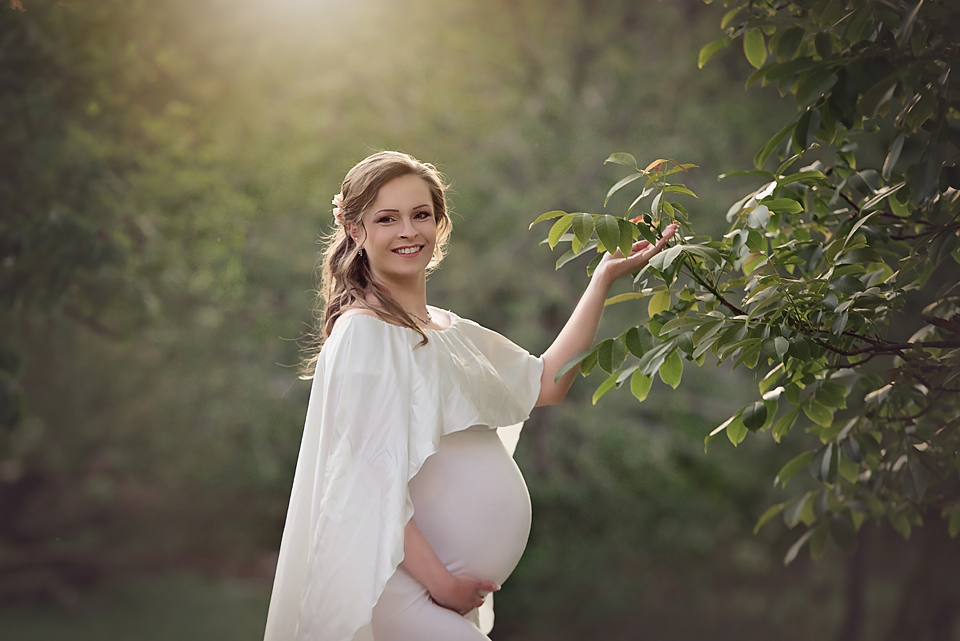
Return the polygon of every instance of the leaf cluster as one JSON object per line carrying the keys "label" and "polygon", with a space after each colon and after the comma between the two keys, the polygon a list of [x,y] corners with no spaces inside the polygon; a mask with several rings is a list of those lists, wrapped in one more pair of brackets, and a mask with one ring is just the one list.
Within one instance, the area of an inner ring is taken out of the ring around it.
{"label": "leaf cluster", "polygon": [[[856,546],[856,532],[867,518],[886,519],[906,538],[931,510],[941,512],[953,537],[960,531],[960,307],[960,166],[960,93],[950,74],[960,55],[960,7],[936,2],[731,1],[721,24],[727,35],[700,50],[700,67],[718,51],[740,39],[746,59],[756,70],[745,84],[772,85],[795,100],[798,112],[755,154],[754,169],[726,174],[720,178],[751,177],[761,182],[727,210],[728,231],[720,239],[696,235],[689,212],[670,198],[691,191],[669,181],[687,167],[660,158],[641,170],[630,154],[614,154],[609,160],[633,169],[607,195],[647,180],[623,216],[563,213],[550,232],[548,243],[571,242],[571,250],[558,266],[588,250],[611,248],[613,228],[651,236],[673,219],[682,225],[678,242],[661,253],[635,279],[635,291],[612,298],[608,303],[648,298],[647,319],[568,363],[587,375],[598,365],[608,376],[597,389],[594,400],[627,381],[638,400],[646,397],[654,372],[671,385],[679,384],[684,360],[703,365],[707,356],[758,372],[758,397],[709,433],[705,445],[722,432],[736,446],[751,432],[770,432],[778,443],[799,425],[814,437],[814,445],[785,465],[774,481],[783,486],[800,470],[809,469],[816,488],[768,509],[756,527],[781,514],[788,527],[807,526],[784,560],[789,563],[807,542],[816,558],[830,538],[846,550]],[[647,211],[631,219],[635,208],[649,196]],[[879,140],[885,153],[870,153]]]}

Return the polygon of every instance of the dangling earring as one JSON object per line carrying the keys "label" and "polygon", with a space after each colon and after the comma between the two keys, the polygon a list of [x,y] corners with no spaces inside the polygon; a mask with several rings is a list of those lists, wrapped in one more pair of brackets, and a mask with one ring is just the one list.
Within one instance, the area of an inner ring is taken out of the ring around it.
{"label": "dangling earring", "polygon": [[358,255],[359,258],[363,258],[364,254],[364,253],[362,246],[359,250]]}

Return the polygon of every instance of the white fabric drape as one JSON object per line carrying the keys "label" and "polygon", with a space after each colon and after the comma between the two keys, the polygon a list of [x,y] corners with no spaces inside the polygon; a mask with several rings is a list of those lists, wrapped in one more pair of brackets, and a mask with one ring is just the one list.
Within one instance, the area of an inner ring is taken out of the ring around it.
{"label": "white fabric drape", "polygon": [[[437,447],[440,436],[479,424],[496,428],[511,455],[522,425],[538,398],[543,361],[496,333],[446,311],[452,320],[449,329],[428,332],[429,342],[419,348],[420,336],[411,330],[362,315],[342,319],[324,345],[313,382],[268,615],[265,641],[374,641],[369,624],[374,607],[386,583],[403,558],[403,529],[414,512],[406,485]],[[480,612],[481,627],[486,633],[493,626],[492,598]]]}

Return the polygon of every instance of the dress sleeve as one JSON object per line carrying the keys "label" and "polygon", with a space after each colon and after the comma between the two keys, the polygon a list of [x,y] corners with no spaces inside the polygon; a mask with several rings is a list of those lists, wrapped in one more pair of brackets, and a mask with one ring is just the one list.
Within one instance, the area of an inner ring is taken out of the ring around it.
{"label": "dress sleeve", "polygon": [[268,616],[265,641],[319,640],[346,641],[362,638],[383,587],[403,558],[403,529],[413,512],[407,485],[411,470],[423,462],[411,460],[410,440],[422,441],[413,456],[420,459],[420,450],[435,451],[439,435],[437,426],[428,426],[411,436],[409,388],[412,344],[403,333],[389,331],[383,322],[356,322],[357,317],[344,320],[324,346],[314,378]]}
{"label": "dress sleeve", "polygon": [[535,356],[495,331],[486,328],[472,321],[458,318],[458,323],[477,348],[489,361],[523,412],[521,421],[514,424],[498,426],[498,434],[506,450],[513,456],[519,439],[524,420],[534,408],[540,392],[543,367],[543,358]]}

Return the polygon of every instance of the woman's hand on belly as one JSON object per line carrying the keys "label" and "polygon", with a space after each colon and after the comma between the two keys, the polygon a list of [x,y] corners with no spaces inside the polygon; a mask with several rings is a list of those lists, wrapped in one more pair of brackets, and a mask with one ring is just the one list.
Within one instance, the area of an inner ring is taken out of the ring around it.
{"label": "woman's hand on belly", "polygon": [[453,610],[463,615],[479,607],[483,604],[486,594],[500,590],[500,586],[492,581],[479,579],[468,574],[450,575],[450,579],[430,591],[431,598],[440,606]]}
{"label": "woman's hand on belly", "polygon": [[479,579],[467,574],[453,575],[437,556],[413,519],[405,526],[403,566],[415,579],[425,586],[431,597],[438,605],[465,614],[480,606],[483,602],[486,594],[500,589],[499,585],[492,581]]}

